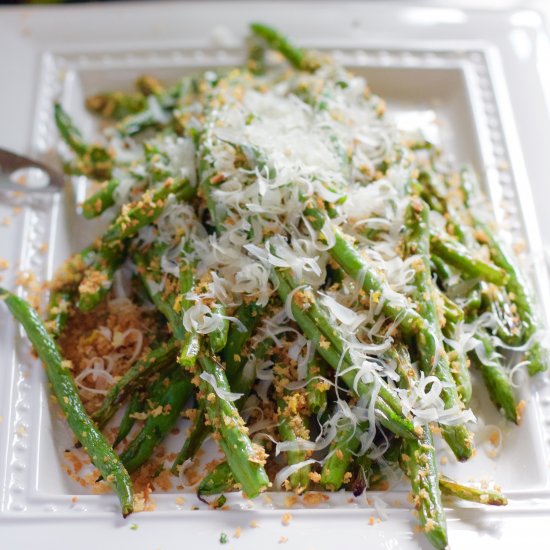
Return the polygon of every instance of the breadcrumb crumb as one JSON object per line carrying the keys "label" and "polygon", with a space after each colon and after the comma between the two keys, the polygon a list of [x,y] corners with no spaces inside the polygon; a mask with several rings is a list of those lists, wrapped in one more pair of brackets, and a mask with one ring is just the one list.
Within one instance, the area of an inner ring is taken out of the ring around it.
{"label": "breadcrumb crumb", "polygon": [[328,501],[330,497],[324,493],[316,492],[309,492],[304,494],[302,498],[304,505],[313,507]]}
{"label": "breadcrumb crumb", "polygon": [[292,514],[288,513],[284,513],[286,514],[283,514],[281,521],[282,524],[286,526],[290,524],[290,522],[293,518]]}
{"label": "breadcrumb crumb", "polygon": [[320,474],[317,472],[310,472],[308,475],[309,479],[313,482],[315,483],[319,483],[321,479],[321,474]]}
{"label": "breadcrumb crumb", "polygon": [[298,499],[296,495],[292,494],[293,495],[287,495],[284,500],[284,503],[285,507],[291,507],[295,505],[297,503]]}
{"label": "breadcrumb crumb", "polygon": [[526,405],[526,404],[525,400],[521,400],[517,405],[516,407],[516,411],[518,420],[518,424],[521,422],[523,413],[525,409]]}

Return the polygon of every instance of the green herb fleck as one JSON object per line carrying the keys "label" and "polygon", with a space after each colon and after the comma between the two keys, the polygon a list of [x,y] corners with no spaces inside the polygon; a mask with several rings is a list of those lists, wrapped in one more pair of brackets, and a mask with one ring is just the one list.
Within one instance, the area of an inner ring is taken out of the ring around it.
{"label": "green herb fleck", "polygon": [[227,534],[222,532],[220,536],[220,544],[226,544],[228,542],[228,538]]}
{"label": "green herb fleck", "polygon": [[217,500],[215,506],[215,508],[220,508],[224,506],[227,500],[227,498],[223,495],[221,495]]}
{"label": "green herb fleck", "polygon": [[139,526],[137,524],[133,523],[132,523],[130,527],[130,529],[135,531],[136,530],[137,530]]}

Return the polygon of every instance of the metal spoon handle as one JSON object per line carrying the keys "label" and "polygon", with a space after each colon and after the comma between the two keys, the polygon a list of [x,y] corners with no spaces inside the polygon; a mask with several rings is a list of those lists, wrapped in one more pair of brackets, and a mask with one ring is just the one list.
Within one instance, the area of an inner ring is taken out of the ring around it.
{"label": "metal spoon handle", "polygon": [[4,182],[0,183],[0,190],[20,192],[59,192],[63,190],[65,178],[62,173],[40,162],[25,156],[0,148],[0,174],[10,175],[17,170],[27,168],[36,168],[46,173],[49,178],[49,182],[47,185],[35,188],[21,184],[10,182]]}

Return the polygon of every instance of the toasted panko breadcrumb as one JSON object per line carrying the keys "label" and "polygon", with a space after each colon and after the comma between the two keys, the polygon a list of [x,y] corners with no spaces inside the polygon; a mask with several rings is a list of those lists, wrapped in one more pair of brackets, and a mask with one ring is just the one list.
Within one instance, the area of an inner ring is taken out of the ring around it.
{"label": "toasted panko breadcrumb", "polygon": [[156,501],[150,497],[151,489],[146,488],[142,491],[134,494],[134,512],[153,511],[156,509]]}
{"label": "toasted panko breadcrumb", "polygon": [[[67,326],[57,340],[64,358],[72,363],[72,372],[75,379],[87,367],[109,366],[112,378],[120,377],[140,357],[135,357],[136,346],[140,346],[139,355],[147,351],[150,339],[154,333],[155,317],[127,299],[104,301],[90,313],[83,313],[77,310],[72,311]],[[98,408],[103,399],[103,395],[87,391],[83,388],[96,388],[106,392],[109,386],[109,376],[90,376],[80,381],[79,392],[86,408],[91,414]]]}
{"label": "toasted panko breadcrumb", "polygon": [[286,526],[289,525],[293,517],[292,514],[288,513],[284,513],[286,514],[283,514],[281,521],[282,524]]}
{"label": "toasted panko breadcrumb", "polygon": [[303,495],[302,498],[303,504],[310,507],[314,507],[319,505],[328,501],[330,497],[324,493],[318,492],[314,492],[310,491]]}

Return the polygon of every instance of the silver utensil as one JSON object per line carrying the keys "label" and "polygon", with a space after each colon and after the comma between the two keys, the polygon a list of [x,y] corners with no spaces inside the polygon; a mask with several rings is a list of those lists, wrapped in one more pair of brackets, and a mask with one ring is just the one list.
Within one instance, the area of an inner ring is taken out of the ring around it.
{"label": "silver utensil", "polygon": [[40,162],[25,156],[14,153],[5,149],[0,148],[0,191],[21,192],[42,192],[53,193],[62,191],[64,187],[65,181],[64,175],[60,172]]}

